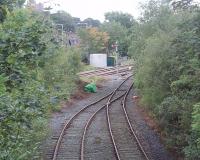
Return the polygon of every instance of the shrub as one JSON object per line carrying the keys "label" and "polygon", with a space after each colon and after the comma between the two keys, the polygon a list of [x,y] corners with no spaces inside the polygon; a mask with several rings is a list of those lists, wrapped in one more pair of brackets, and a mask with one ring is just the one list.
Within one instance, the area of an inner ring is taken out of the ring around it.
{"label": "shrub", "polygon": [[191,160],[196,159],[200,159],[200,103],[196,103],[198,104],[195,104],[193,109],[192,116],[191,133],[189,140],[189,146],[188,146],[184,149],[186,156],[186,158]]}
{"label": "shrub", "polygon": [[[0,137],[1,141],[0,146],[0,159],[7,159],[11,160],[20,159],[39,159],[39,147],[47,131],[46,125],[49,109],[58,104],[61,98],[68,98],[75,86],[76,73],[79,69],[80,63],[79,52],[74,49],[57,49],[61,47],[55,45],[52,33],[51,22],[42,15],[26,9],[20,9],[11,12],[0,26],[0,78]],[[56,104],[51,101],[54,96],[58,97]]]}
{"label": "shrub", "polygon": [[199,45],[200,35],[200,31],[199,27],[200,23],[200,15],[198,6],[181,9],[179,9],[174,12],[171,8],[170,4],[160,2],[150,1],[144,9],[144,13],[141,21],[134,32],[132,44],[129,51],[130,55],[135,58],[137,63],[135,79],[135,84],[142,96],[142,103],[148,106],[158,120],[164,136],[165,144],[170,148],[174,150],[179,154],[185,154],[188,159],[199,159],[199,131],[197,125],[199,125],[199,111],[200,91],[200,71],[200,49]]}

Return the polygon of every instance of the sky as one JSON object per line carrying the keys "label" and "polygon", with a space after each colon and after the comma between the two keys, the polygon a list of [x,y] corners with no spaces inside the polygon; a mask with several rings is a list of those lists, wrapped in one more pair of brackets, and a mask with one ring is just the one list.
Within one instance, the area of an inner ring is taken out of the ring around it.
{"label": "sky", "polygon": [[[104,14],[107,12],[115,11],[119,11],[130,14],[136,18],[140,15],[139,6],[140,8],[140,4],[148,0],[35,0],[38,2],[46,2],[46,5],[49,5],[50,2],[51,6],[51,7],[55,8],[53,10],[54,12],[58,10],[63,10],[67,12],[72,16],[81,18],[81,20],[83,20],[90,17],[91,18],[100,20],[102,23],[104,20]],[[55,4],[59,4],[61,6],[59,6]]]}

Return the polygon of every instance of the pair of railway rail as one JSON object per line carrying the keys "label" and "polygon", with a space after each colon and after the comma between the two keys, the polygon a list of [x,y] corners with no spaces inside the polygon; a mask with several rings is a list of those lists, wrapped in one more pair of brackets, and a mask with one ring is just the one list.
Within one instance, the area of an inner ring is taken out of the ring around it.
{"label": "pair of railway rail", "polygon": [[75,118],[87,109],[105,99],[108,98],[107,103],[98,108],[92,115],[89,119],[84,127],[84,128],[81,139],[80,150],[80,159],[83,160],[84,160],[85,146],[86,137],[88,129],[92,121],[98,113],[102,110],[106,108],[106,112],[108,128],[115,154],[116,159],[119,160],[121,159],[119,151],[116,143],[115,138],[113,134],[111,122],[110,111],[111,104],[118,100],[120,100],[123,96],[123,100],[119,102],[121,102],[125,118],[128,125],[129,129],[137,144],[143,156],[146,160],[149,160],[149,158],[145,151],[136,134],[129,119],[129,117],[126,108],[126,103],[127,97],[130,91],[133,86],[133,84],[132,82],[128,89],[122,94],[119,96],[115,98],[114,97],[114,96],[118,90],[119,91],[121,86],[129,79],[133,76],[131,75],[121,82],[121,83],[118,87],[108,94],[94,102],[84,107],[73,116],[67,121],[64,124],[64,126],[61,131],[57,141],[56,144],[53,154],[53,160],[56,160],[59,153],[59,149],[65,133],[70,126],[70,125]]}
{"label": "pair of railway rail", "polygon": [[117,68],[115,67],[106,68],[102,68],[90,71],[80,72],[78,75],[82,77],[97,76],[104,76],[117,74],[124,73],[128,71],[131,71],[129,70],[133,67],[130,65],[125,65],[123,66],[118,66]]}

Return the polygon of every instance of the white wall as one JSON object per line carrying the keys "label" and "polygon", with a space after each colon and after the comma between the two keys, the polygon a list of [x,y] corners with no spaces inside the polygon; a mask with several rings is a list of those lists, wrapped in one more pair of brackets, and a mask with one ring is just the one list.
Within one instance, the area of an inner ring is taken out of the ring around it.
{"label": "white wall", "polygon": [[90,54],[90,65],[94,66],[95,67],[107,67],[107,54]]}

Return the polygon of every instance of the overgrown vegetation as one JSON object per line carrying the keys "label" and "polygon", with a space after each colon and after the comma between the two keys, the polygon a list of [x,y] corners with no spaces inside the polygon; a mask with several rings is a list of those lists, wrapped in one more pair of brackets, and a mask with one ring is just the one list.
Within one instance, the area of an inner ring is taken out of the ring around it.
{"label": "overgrown vegetation", "polygon": [[[143,11],[139,21],[135,21],[131,15],[119,12],[109,12],[105,14],[106,21],[102,24],[97,20],[89,18],[82,21],[78,18],[72,16],[65,12],[59,12],[51,15],[42,11],[38,12],[35,11],[35,0],[30,0],[26,8],[20,8],[24,4],[25,0],[2,0],[0,3],[0,137],[1,141],[0,146],[0,159],[39,159],[38,147],[47,133],[45,126],[49,111],[56,110],[60,100],[68,98],[76,87],[75,83],[77,79],[76,73],[82,68],[83,70],[83,64],[79,61],[86,59],[89,53],[102,52],[112,53],[114,51],[113,44],[118,43],[119,54],[122,56],[128,54],[136,62],[135,85],[141,96],[143,105],[151,111],[159,123],[164,141],[167,147],[174,150],[178,155],[190,160],[200,159],[200,42],[200,13],[199,6],[192,3],[192,0],[165,0],[167,1],[151,0],[142,6]],[[63,30],[70,33],[77,31],[81,42],[79,49],[71,47],[67,48],[59,43],[61,31],[55,31],[56,25],[52,26],[52,22],[60,24],[63,23]],[[91,81],[99,81],[94,76]],[[81,27],[83,23],[82,29],[77,30],[77,27]]]}
{"label": "overgrown vegetation", "polygon": [[[54,40],[52,22],[42,13],[38,13],[30,9],[17,9],[14,6],[14,11],[8,10],[0,26],[0,137],[1,141],[0,146],[0,159],[14,160],[19,159],[39,159],[39,154],[38,149],[46,133],[46,129],[45,125],[47,121],[47,114],[58,104],[61,99],[68,99],[75,87],[76,75],[80,67],[80,57],[79,50],[72,48],[66,48],[58,45]],[[6,4],[11,5],[5,1],[4,8],[6,8]]]}
{"label": "overgrown vegetation", "polygon": [[200,48],[199,44],[200,40],[200,16],[199,7],[193,4],[192,1],[187,1],[187,3],[183,0],[169,3],[167,2],[150,0],[147,4],[143,6],[143,15],[141,18],[139,23],[132,28],[131,45],[129,48],[129,55],[135,59],[137,63],[137,67],[135,80],[135,84],[138,89],[142,97],[142,103],[149,108],[158,120],[163,133],[162,134],[168,148],[175,150],[178,154],[184,154],[186,159],[200,159],[200,147],[199,142],[200,132],[199,104],[200,100]]}

